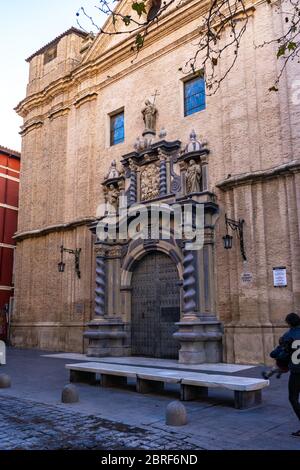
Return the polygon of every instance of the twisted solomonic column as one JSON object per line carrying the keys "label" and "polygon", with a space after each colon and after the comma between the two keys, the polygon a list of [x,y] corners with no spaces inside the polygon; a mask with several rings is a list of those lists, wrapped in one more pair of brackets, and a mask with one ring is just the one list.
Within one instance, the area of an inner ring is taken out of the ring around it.
{"label": "twisted solomonic column", "polygon": [[130,184],[130,192],[129,190],[130,198],[130,204],[132,204],[136,203],[137,199],[137,179],[136,172],[135,168],[132,167],[131,169]]}
{"label": "twisted solomonic column", "polygon": [[104,253],[102,253],[96,257],[96,277],[95,300],[95,318],[104,317],[105,313],[105,301],[106,293],[105,295],[106,287],[106,270],[105,257]]}
{"label": "twisted solomonic column", "polygon": [[159,192],[160,196],[163,196],[167,194],[167,175],[166,160],[164,156],[162,156],[160,160],[160,185]]}
{"label": "twisted solomonic column", "polygon": [[194,261],[194,255],[193,251],[187,250],[185,246],[183,252],[184,257],[183,264],[183,293],[183,320],[197,320],[196,311],[196,281]]}

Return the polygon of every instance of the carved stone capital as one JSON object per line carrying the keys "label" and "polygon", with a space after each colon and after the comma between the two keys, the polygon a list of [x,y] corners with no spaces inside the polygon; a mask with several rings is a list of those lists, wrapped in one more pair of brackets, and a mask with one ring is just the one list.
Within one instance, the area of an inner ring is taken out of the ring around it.
{"label": "carved stone capital", "polygon": [[137,168],[137,164],[131,159],[129,159],[129,167],[131,171],[136,172],[138,167]]}
{"label": "carved stone capital", "polygon": [[122,246],[111,246],[107,251],[107,256],[111,257],[120,258],[122,257]]}
{"label": "carved stone capital", "polygon": [[102,246],[95,246],[94,250],[96,255],[96,257],[106,257],[107,253],[107,248]]}

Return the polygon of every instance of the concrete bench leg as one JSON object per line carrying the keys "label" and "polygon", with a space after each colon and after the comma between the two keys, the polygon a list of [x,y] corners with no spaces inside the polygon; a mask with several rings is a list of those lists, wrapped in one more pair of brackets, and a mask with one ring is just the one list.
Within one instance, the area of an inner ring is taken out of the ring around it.
{"label": "concrete bench leg", "polygon": [[127,384],[127,377],[117,376],[105,374],[101,374],[101,385],[104,387],[116,387],[123,386]]}
{"label": "concrete bench leg", "polygon": [[190,385],[185,384],[181,384],[180,391],[180,400],[184,401],[195,400],[199,399],[200,398],[204,398],[208,396],[208,388],[206,387],[201,387]]}
{"label": "concrete bench leg", "polygon": [[96,380],[96,374],[92,372],[82,371],[70,370],[70,382],[75,383],[77,382],[82,383],[95,384]]}
{"label": "concrete bench leg", "polygon": [[253,407],[254,407],[260,404],[262,400],[262,394],[261,390],[256,390],[258,391],[236,391],[234,392],[235,400],[235,408],[238,409],[247,409]]}
{"label": "concrete bench leg", "polygon": [[164,387],[164,383],[163,382],[141,379],[137,376],[136,388],[136,392],[144,394],[154,392],[159,392],[163,391]]}

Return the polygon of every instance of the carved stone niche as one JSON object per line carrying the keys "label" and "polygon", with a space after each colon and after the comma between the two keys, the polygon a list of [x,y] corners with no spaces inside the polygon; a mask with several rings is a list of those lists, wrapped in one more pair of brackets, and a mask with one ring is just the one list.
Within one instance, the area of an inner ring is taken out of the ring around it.
{"label": "carved stone niche", "polygon": [[117,210],[118,208],[121,191],[124,191],[125,185],[125,179],[124,170],[119,171],[116,164],[115,160],[112,162],[107,175],[102,183],[105,200],[107,207],[108,214],[112,209]]}
{"label": "carved stone niche", "polygon": [[205,143],[199,141],[194,130],[192,130],[189,141],[181,154],[176,161],[180,164],[181,178],[182,178],[183,194],[187,195],[200,193],[208,190],[208,174],[207,170],[209,149],[205,148]]}

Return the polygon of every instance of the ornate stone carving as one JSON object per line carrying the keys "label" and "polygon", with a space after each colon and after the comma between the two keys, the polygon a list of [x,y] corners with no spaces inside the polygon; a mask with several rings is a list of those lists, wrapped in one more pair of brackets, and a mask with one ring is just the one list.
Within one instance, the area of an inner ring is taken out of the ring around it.
{"label": "ornate stone carving", "polygon": [[105,195],[106,203],[110,204],[112,206],[116,209],[117,209],[119,200],[120,192],[119,188],[112,184],[109,185],[109,186],[105,188]]}
{"label": "ornate stone carving", "polygon": [[189,193],[200,192],[201,190],[201,177],[202,173],[201,166],[194,161],[196,160],[191,159],[188,164],[188,167],[186,171],[186,191],[189,195]]}
{"label": "ornate stone carving", "polygon": [[154,104],[153,104],[147,99],[145,103],[145,107],[142,110],[143,119],[145,124],[145,128],[144,133],[151,132],[155,133],[156,129],[156,121],[157,109]]}
{"label": "ornate stone carving", "polygon": [[145,168],[141,173],[141,201],[153,199],[159,196],[160,192],[160,172],[159,167],[154,164],[148,164]]}
{"label": "ornate stone carving", "polygon": [[108,252],[108,256],[111,257],[121,258],[122,254],[122,247],[120,246],[113,246],[109,248]]}
{"label": "ornate stone carving", "polygon": [[192,130],[189,137],[189,141],[186,145],[184,149],[183,153],[198,152],[202,150],[205,145],[205,143],[197,139],[197,135],[195,131],[196,130]]}
{"label": "ornate stone carving", "polygon": [[108,173],[106,177],[106,180],[111,179],[118,178],[120,177],[120,173],[117,168],[116,162],[117,161],[113,160],[109,169]]}
{"label": "ornate stone carving", "polygon": [[167,132],[164,127],[162,127],[158,134],[160,139],[165,139],[166,135],[167,137]]}

